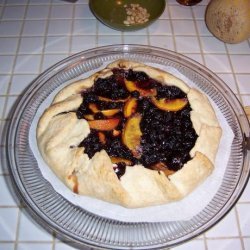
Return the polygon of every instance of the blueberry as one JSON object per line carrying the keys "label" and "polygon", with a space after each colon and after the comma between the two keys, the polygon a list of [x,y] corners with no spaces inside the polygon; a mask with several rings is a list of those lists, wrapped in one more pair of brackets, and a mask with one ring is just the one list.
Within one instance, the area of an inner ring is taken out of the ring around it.
{"label": "blueberry", "polygon": [[140,93],[137,91],[132,91],[131,93],[131,97],[137,98],[137,100],[140,96]]}
{"label": "blueberry", "polygon": [[85,104],[90,103],[95,103],[98,99],[98,97],[94,94],[96,93],[90,92],[85,92],[83,95],[83,100]]}
{"label": "blueberry", "polygon": [[127,76],[127,80],[132,81],[140,81],[138,82],[144,81],[148,81],[149,79],[148,75],[146,73],[137,71],[134,71],[130,69],[128,72]]}
{"label": "blueberry", "polygon": [[76,113],[78,119],[83,119],[83,115],[87,114],[89,111],[87,107],[83,102],[77,110]]}
{"label": "blueberry", "polygon": [[118,162],[117,167],[114,168],[114,170],[118,178],[120,179],[122,175],[123,176],[125,174],[126,168],[126,164],[122,162],[120,163],[119,164]]}
{"label": "blueberry", "polygon": [[94,119],[97,120],[105,119],[105,116],[100,112],[98,112],[94,114]]}
{"label": "blueberry", "polygon": [[[142,134],[140,147],[141,147],[142,154],[139,159],[135,158],[130,150],[122,142],[121,135],[114,137],[112,131],[103,131],[106,138],[106,142],[103,146],[99,139],[98,132],[94,130],[80,143],[79,147],[84,147],[84,151],[88,154],[90,158],[97,152],[103,149],[111,156],[123,158],[130,160],[134,164],[142,164],[149,169],[154,164],[158,162],[163,162],[171,169],[178,170],[190,159],[189,152],[194,145],[197,138],[197,134],[193,128],[190,118],[190,114],[191,108],[189,104],[185,106],[182,110],[174,112],[168,112],[158,109],[151,101],[150,97],[142,97],[138,91],[128,92],[125,86],[124,77],[129,80],[135,81],[136,84],[142,88],[156,88],[157,92],[157,98],[164,98],[173,99],[186,97],[186,93],[174,86],[163,86],[158,82],[150,78],[143,72],[135,72],[131,70],[117,69],[113,69],[113,75],[104,79],[97,79],[93,87],[86,92],[82,93],[83,99],[83,103],[76,112],[78,119],[83,118],[83,115],[91,112],[88,107],[89,103],[95,103],[99,110],[112,109],[118,108],[123,111],[124,102],[101,101],[97,99],[99,95],[113,100],[124,99],[130,96],[138,100],[137,110],[142,116],[140,127]],[[123,130],[127,119],[124,117],[122,111],[115,115],[119,117],[120,121],[116,129]],[[125,163],[120,163],[114,169],[119,179],[125,172]],[[94,119],[105,119],[102,113],[99,112],[94,115]]]}
{"label": "blueberry", "polygon": [[157,87],[157,98],[166,98],[171,99],[182,98],[186,97],[186,95],[182,90],[175,86],[159,86],[161,87]]}
{"label": "blueberry", "polygon": [[116,80],[114,76],[111,76],[107,78],[98,78],[95,83],[94,86],[94,90],[97,95],[102,96],[115,100],[120,99],[124,99],[128,97],[129,96],[129,92],[126,88],[125,86],[124,86],[118,82]]}
{"label": "blueberry", "polygon": [[101,151],[103,149],[103,145],[100,143],[99,138],[96,132],[95,131],[91,131],[91,133],[80,143],[78,147],[84,147],[84,152],[91,158],[93,157],[95,153]]}

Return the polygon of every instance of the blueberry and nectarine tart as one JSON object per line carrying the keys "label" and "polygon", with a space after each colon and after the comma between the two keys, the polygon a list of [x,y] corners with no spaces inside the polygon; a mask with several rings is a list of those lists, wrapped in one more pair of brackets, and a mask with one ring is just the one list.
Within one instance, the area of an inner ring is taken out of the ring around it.
{"label": "blueberry and nectarine tart", "polygon": [[104,69],[85,79],[72,83],[61,90],[55,97],[53,101],[40,118],[37,129],[37,140],[40,152],[46,162],[54,172],[72,191],[81,195],[85,195],[130,208],[142,207],[163,204],[181,199],[190,193],[212,173],[221,135],[221,129],[214,111],[207,97],[195,88],[190,88],[186,83],[172,75],[159,69],[144,64],[126,60],[119,60],[110,64]]}

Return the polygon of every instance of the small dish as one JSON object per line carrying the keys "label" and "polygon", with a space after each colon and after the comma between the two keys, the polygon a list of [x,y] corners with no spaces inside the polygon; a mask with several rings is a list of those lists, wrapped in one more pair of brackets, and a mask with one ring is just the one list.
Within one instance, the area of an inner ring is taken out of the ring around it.
{"label": "small dish", "polygon": [[[89,5],[91,10],[96,17],[96,18],[109,27],[116,30],[123,31],[133,31],[137,30],[142,29],[148,26],[158,19],[163,12],[166,4],[165,0],[157,0],[157,4],[151,0],[90,0]],[[137,22],[133,23],[127,23],[126,21],[129,16],[127,10],[134,5],[139,6],[134,8],[136,9],[141,8],[145,10],[149,15],[149,17],[144,19],[142,23]]]}

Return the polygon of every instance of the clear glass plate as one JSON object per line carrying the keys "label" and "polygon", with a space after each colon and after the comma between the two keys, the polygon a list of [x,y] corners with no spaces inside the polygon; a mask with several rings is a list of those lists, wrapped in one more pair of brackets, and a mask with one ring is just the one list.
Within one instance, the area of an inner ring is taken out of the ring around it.
{"label": "clear glass plate", "polygon": [[[199,235],[217,223],[235,204],[243,191],[249,176],[249,146],[247,142],[250,133],[248,120],[240,103],[228,87],[214,74],[205,67],[182,55],[169,51],[153,47],[134,45],[115,45],[102,47],[82,52],[67,58],[51,67],[35,79],[27,89],[13,110],[12,118],[6,136],[6,152],[9,169],[18,194],[25,203],[34,217],[46,228],[55,232],[64,239],[73,241],[79,247],[86,245],[114,249],[151,249],[171,247],[184,242]],[[230,157],[222,183],[217,193],[207,206],[198,214],[189,220],[158,223],[127,223],[109,219],[98,216],[72,204],[56,192],[51,185],[43,177],[31,150],[28,137],[31,123],[39,106],[48,95],[56,88],[62,84],[81,75],[83,77],[96,70],[104,64],[122,58],[139,61],[145,63],[152,63],[162,66],[170,66],[175,68],[195,83],[197,87],[207,94],[216,104],[226,119],[234,134],[234,138],[230,153]]]}

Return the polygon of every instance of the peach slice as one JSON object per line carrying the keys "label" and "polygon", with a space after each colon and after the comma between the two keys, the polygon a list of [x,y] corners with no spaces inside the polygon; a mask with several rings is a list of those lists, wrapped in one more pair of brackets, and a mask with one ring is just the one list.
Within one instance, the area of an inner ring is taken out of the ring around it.
{"label": "peach slice", "polygon": [[153,104],[158,108],[165,111],[177,111],[183,109],[188,103],[188,99],[186,98],[182,98],[170,100],[166,98],[159,99],[159,100],[154,97],[151,98]]}
{"label": "peach slice", "polygon": [[123,110],[124,116],[124,117],[128,118],[129,117],[136,112],[137,104],[137,100],[135,98],[131,98],[125,103],[124,108],[124,112]]}
{"label": "peach slice", "polygon": [[120,113],[120,109],[107,109],[109,110],[104,110],[100,111],[104,116],[109,117],[110,117],[118,113],[119,111]]}
{"label": "peach slice", "polygon": [[101,112],[104,116],[109,117],[113,116],[114,115],[120,111],[120,109],[111,109],[103,110],[99,110],[96,104],[92,103],[90,104],[89,105],[89,109],[94,113],[96,113]]}
{"label": "peach slice", "polygon": [[129,92],[137,91],[141,94],[140,95],[145,97],[148,96],[156,96],[157,92],[156,93],[156,89],[153,88],[149,89],[143,89],[138,87],[135,82],[131,81],[125,80],[125,85]]}
{"label": "peach slice", "polygon": [[112,163],[115,164],[122,163],[122,162],[129,166],[133,165],[131,164],[133,163],[129,160],[124,158],[118,157],[110,157]]}
{"label": "peach slice", "polygon": [[88,121],[88,123],[91,129],[93,129],[101,131],[108,131],[114,129],[119,124],[120,120],[121,119],[115,118],[109,118],[111,119],[98,120]]}
{"label": "peach slice", "polygon": [[114,129],[112,133],[113,136],[116,137],[120,135],[121,133],[121,131],[119,130]]}
{"label": "peach slice", "polygon": [[108,98],[100,96],[98,96],[98,100],[102,101],[111,102],[126,102],[128,98],[123,99],[119,99],[115,100]]}
{"label": "peach slice", "polygon": [[104,133],[102,132],[98,132],[99,141],[103,144],[106,144],[106,137]]}
{"label": "peach slice", "polygon": [[94,120],[94,115],[90,114],[86,114],[88,115],[84,115],[84,118],[89,121],[90,121]]}
{"label": "peach slice", "polygon": [[99,110],[96,104],[92,103],[89,104],[89,109],[94,113],[100,112],[99,111]]}
{"label": "peach slice", "polygon": [[141,119],[142,118],[140,114],[135,114],[135,115],[130,117],[126,122],[122,133],[122,140],[123,144],[129,148],[132,152],[135,157],[139,158],[141,153],[140,152],[140,144],[142,133],[140,129],[140,125]]}
{"label": "peach slice", "polygon": [[152,166],[151,165],[151,169],[158,171],[163,171],[166,176],[168,176],[176,172],[167,168],[167,167],[164,163],[160,162],[158,163],[157,163]]}

